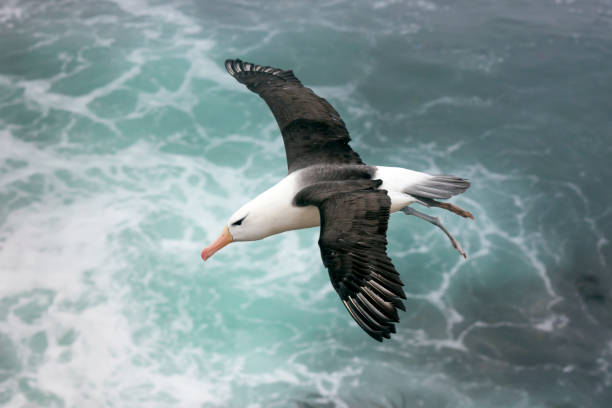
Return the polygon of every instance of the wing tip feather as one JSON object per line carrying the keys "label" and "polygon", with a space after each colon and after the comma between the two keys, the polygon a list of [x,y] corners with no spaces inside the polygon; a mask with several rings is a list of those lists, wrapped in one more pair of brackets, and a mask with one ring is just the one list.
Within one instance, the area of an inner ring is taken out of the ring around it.
{"label": "wing tip feather", "polygon": [[[395,324],[399,322],[399,317],[396,309],[405,310],[403,303],[398,296],[385,296],[377,300],[373,298],[367,297],[372,295],[366,284],[357,291],[353,290],[357,294],[354,296],[348,295],[342,296],[342,302],[356,323],[370,336],[378,341],[382,341],[385,338],[389,339],[396,331]],[[380,303],[387,303],[387,306]],[[393,309],[391,313],[388,309]]]}
{"label": "wing tip feather", "polygon": [[271,75],[284,81],[294,83],[301,85],[301,83],[295,76],[292,70],[284,70],[268,66],[259,65],[249,62],[242,61],[241,59],[225,59],[225,66],[228,73],[240,81],[246,76],[255,75]]}

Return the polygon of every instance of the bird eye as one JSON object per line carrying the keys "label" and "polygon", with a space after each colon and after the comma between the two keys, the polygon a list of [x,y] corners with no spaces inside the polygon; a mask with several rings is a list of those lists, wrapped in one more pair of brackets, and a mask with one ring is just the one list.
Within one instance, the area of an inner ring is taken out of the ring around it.
{"label": "bird eye", "polygon": [[241,225],[243,221],[246,217],[246,215],[240,219],[236,221],[231,224],[233,226],[237,226]]}

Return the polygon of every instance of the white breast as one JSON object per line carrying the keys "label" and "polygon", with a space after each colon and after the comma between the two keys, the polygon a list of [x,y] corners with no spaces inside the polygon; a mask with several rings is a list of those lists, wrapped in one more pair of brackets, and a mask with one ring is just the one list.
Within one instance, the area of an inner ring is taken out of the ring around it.
{"label": "white breast", "polygon": [[314,206],[297,207],[293,203],[294,199],[300,188],[297,181],[299,180],[299,172],[294,172],[285,177],[278,183],[255,198],[248,204],[251,210],[260,214],[260,228],[265,236],[271,235],[291,230],[314,227],[320,225],[320,218],[318,208]]}
{"label": "white breast", "polygon": [[390,211],[395,212],[416,201],[414,197],[408,194],[404,193],[410,186],[419,183],[424,180],[431,177],[429,174],[424,173],[403,168],[395,167],[376,166],[376,172],[373,178],[382,180],[383,182],[379,188],[386,190],[391,200],[391,206]]}

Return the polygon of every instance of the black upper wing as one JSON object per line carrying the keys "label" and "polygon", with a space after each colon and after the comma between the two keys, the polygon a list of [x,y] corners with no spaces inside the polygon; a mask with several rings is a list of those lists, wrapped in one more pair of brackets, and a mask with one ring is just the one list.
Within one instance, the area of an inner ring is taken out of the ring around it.
{"label": "black upper wing", "polygon": [[289,173],[314,164],[363,164],[359,156],[348,144],[350,137],[343,121],[337,111],[324,99],[319,97],[309,88],[304,87],[291,71],[285,71],[271,67],[252,64],[237,60],[226,60],[225,67],[231,75],[265,100],[276,119],[282,134],[286,153]]}
{"label": "black upper wing", "polygon": [[321,219],[321,231],[319,243],[323,263],[327,267],[332,284],[349,312],[362,329],[378,341],[389,337],[395,330],[394,323],[399,321],[397,309],[406,310],[401,300],[405,298],[400,277],[386,253],[386,235],[390,205],[390,199],[384,190],[377,190],[381,180],[349,180],[317,183],[303,189],[296,197],[296,205],[315,205],[319,208]]}

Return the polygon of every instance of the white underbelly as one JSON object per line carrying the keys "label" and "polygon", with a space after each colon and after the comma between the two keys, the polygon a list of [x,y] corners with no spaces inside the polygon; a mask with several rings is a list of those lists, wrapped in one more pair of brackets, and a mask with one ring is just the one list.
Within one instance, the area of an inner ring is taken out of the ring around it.
{"label": "white underbelly", "polygon": [[[278,232],[282,232],[291,230],[308,228],[320,226],[320,214],[318,208],[315,206],[305,206],[303,207],[292,207],[288,214],[286,214],[285,220],[287,221],[280,229]],[[407,206],[415,202],[415,198],[408,194],[386,191],[391,200],[390,212],[392,213],[398,211]]]}
{"label": "white underbelly", "polygon": [[[293,207],[286,218],[287,222],[282,228],[282,232],[291,230],[315,227],[320,226],[320,216],[318,208],[314,206],[306,206],[302,207]],[[415,202],[415,198],[408,194],[386,191],[391,200],[390,212],[392,213],[398,211],[407,206]]]}
{"label": "white underbelly", "polygon": [[390,212],[392,213],[398,211],[407,206],[415,202],[417,200],[413,196],[404,193],[398,192],[393,192],[387,191],[388,196],[391,198],[391,203]]}
{"label": "white underbelly", "polygon": [[391,200],[391,205],[390,212],[395,212],[417,201],[412,195],[404,193],[408,186],[419,182],[430,177],[428,174],[403,168],[395,167],[376,166],[376,172],[373,178],[382,180],[383,182],[379,188],[386,190]]}
{"label": "white underbelly", "polygon": [[[420,181],[431,176],[427,174],[403,168],[391,167],[377,166],[373,179],[379,179],[383,181],[379,189],[385,189],[391,200],[390,212],[393,213],[417,201],[414,197],[403,192],[406,186]],[[286,223],[283,227],[283,231],[306,228],[315,227],[320,225],[320,217],[318,208],[314,206],[297,207],[293,206],[289,211],[286,218]]]}
{"label": "white underbelly", "polygon": [[[265,236],[292,230],[320,226],[320,220],[319,209],[315,206],[297,206],[293,205],[293,199],[299,188],[297,182],[296,172],[288,176],[256,199],[264,202],[261,204],[266,206],[269,213]],[[383,182],[379,188],[386,190],[391,200],[390,212],[395,212],[417,201],[414,197],[403,192],[406,186],[428,177],[427,174],[401,168],[377,166],[373,179],[381,179]]]}

